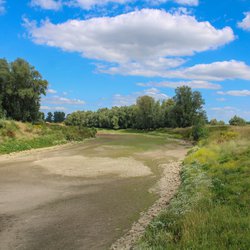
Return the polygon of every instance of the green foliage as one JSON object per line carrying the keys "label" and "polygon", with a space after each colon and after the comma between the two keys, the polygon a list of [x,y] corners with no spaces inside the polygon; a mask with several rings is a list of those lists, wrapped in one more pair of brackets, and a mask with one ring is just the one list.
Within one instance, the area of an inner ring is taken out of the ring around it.
{"label": "green foliage", "polygon": [[242,126],[246,125],[246,121],[242,118],[235,115],[234,117],[229,120],[229,124],[233,126]]}
{"label": "green foliage", "polygon": [[13,62],[9,63],[4,59],[0,59],[0,112],[2,117],[4,112],[7,118],[9,118],[20,121],[27,121],[31,122],[36,121],[40,119],[40,114],[39,112],[41,95],[45,95],[48,83],[47,81],[43,79],[41,75],[36,69],[23,59],[17,59]]}
{"label": "green foliage", "polygon": [[194,124],[192,128],[192,139],[195,141],[197,141],[208,136],[208,130],[206,126],[205,127],[205,123],[204,119],[200,119],[198,118]]}
{"label": "green foliage", "polygon": [[172,110],[172,116],[176,127],[188,127],[193,125],[197,123],[197,119],[206,121],[206,115],[204,110],[203,109],[203,105],[205,104],[204,100],[203,100],[200,92],[196,91],[193,92],[191,88],[187,86],[181,86],[183,87],[178,87],[175,92],[177,92],[176,93],[173,99],[175,103],[175,104]]}
{"label": "green foliage", "polygon": [[171,202],[169,208],[167,209],[149,225],[143,238],[139,243],[137,249],[242,249],[248,249],[250,244],[250,225],[249,227],[250,215],[249,210],[250,198],[249,194],[250,188],[250,178],[249,174],[250,158],[250,128],[246,127],[239,129],[224,129],[221,131],[213,131],[208,138],[200,142],[200,146],[194,147],[189,153],[184,162],[184,166],[181,174],[182,182],[180,189],[175,198]]}
{"label": "green foliage", "polygon": [[[67,125],[91,127],[113,129],[127,129],[129,128],[151,130],[166,127],[172,128],[179,127],[188,127],[197,124],[196,120],[199,120],[200,124],[206,120],[206,116],[203,107],[204,102],[201,97],[200,93],[196,91],[192,92],[191,88],[184,86],[176,90],[176,95],[173,99],[163,100],[162,102],[156,101],[151,96],[142,96],[137,99],[136,105],[118,107],[114,107],[110,109],[106,108],[99,109],[97,112],[87,111],[78,111],[68,115],[65,121]],[[200,132],[196,134],[200,134]]]}
{"label": "green foliage", "polygon": [[225,122],[221,120],[222,121],[217,121],[217,119],[211,119],[209,123],[210,125],[215,126],[221,126],[225,125]]}
{"label": "green foliage", "polygon": [[64,121],[65,119],[65,113],[64,112],[56,111],[55,110],[53,117],[54,117],[53,122],[58,123],[60,123]]}
{"label": "green foliage", "polygon": [[49,111],[46,118],[46,122],[48,122],[52,123],[53,121],[53,114],[50,112]]}
{"label": "green foliage", "polygon": [[72,127],[64,127],[63,132],[67,141],[81,141],[85,139],[86,138],[91,138],[95,137],[97,131],[94,128],[90,129],[86,128]]}

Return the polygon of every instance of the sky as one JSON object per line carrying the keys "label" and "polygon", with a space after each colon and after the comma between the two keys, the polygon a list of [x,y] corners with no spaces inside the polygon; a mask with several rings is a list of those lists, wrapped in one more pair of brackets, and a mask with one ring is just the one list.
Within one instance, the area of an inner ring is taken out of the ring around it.
{"label": "sky", "polygon": [[41,111],[46,112],[62,111],[69,113],[78,110],[96,110],[100,108],[133,104],[138,96],[149,95],[158,100],[170,98],[174,95],[175,88],[184,85],[189,86],[201,92],[206,103],[205,107],[209,119],[215,118],[227,121],[236,114],[250,121],[250,0],[94,0],[25,0],[21,1],[7,0],[0,0],[0,58],[5,58],[10,62],[18,58],[23,58],[36,68],[49,83],[47,95],[42,98]]}

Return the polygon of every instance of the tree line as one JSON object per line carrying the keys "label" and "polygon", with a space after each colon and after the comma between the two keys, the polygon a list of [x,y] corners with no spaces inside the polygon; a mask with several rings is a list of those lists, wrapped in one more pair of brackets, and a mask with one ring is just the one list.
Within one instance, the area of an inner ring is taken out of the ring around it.
{"label": "tree line", "polygon": [[48,84],[48,82],[42,78],[41,74],[32,66],[29,63],[22,59],[19,58],[14,61],[9,63],[6,59],[0,59],[0,118],[6,118],[13,119],[19,121],[24,121],[33,122],[38,120],[42,118],[42,114],[40,111],[40,107],[41,95],[45,95]]}
{"label": "tree line", "polygon": [[[54,113],[48,112],[47,117],[40,111],[40,106],[41,96],[46,94],[48,83],[35,68],[23,59],[19,58],[12,62],[9,62],[5,59],[0,59],[0,118],[4,118],[27,122],[47,121],[56,123],[65,121],[66,125],[72,125],[84,127],[90,127],[114,129],[123,129],[132,128],[149,130],[164,127],[169,127],[169,128],[194,126],[199,127],[207,122],[207,117],[203,107],[205,103],[199,91],[193,91],[190,87],[184,86],[180,87],[175,90],[175,97],[166,100],[158,101],[149,96],[142,96],[137,99],[136,104],[129,106],[107,108],[103,108],[96,111],[80,111],[74,112],[65,118],[65,112],[55,111]],[[242,125],[247,124],[245,120],[236,116],[229,121],[230,125]],[[223,125],[224,121],[218,121],[213,118],[210,122],[211,125]]]}
{"label": "tree line", "polygon": [[176,89],[174,97],[166,100],[158,101],[149,96],[142,96],[138,98],[135,105],[118,107],[112,107],[111,109],[105,108],[100,109],[95,112],[93,111],[78,111],[68,115],[65,122],[68,125],[113,129],[125,129],[129,128],[149,130],[164,127],[187,127],[195,125],[201,125],[207,123],[207,118],[206,113],[203,108],[204,102],[200,92],[194,91],[188,86],[183,86]]}

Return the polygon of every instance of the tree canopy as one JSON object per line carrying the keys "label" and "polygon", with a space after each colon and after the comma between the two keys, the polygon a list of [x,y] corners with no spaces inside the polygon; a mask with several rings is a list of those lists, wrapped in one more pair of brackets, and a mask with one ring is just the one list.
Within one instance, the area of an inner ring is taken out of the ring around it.
{"label": "tree canopy", "polygon": [[42,78],[41,74],[32,66],[26,61],[22,59],[18,58],[13,62],[9,63],[4,59],[0,59],[0,116],[5,116],[12,119],[20,121],[28,121],[32,122],[37,120],[41,117],[40,109],[40,105],[41,95],[45,95],[48,84],[48,82]]}
{"label": "tree canopy", "polygon": [[176,94],[173,98],[161,101],[157,101],[149,96],[142,96],[138,98],[135,105],[118,107],[112,107],[111,109],[105,108],[100,109],[95,112],[91,111],[78,111],[68,115],[65,121],[67,125],[73,125],[91,127],[114,129],[124,129],[128,128],[143,129],[153,129],[163,127],[185,127],[203,123],[207,120],[205,112],[203,108],[204,101],[202,98],[200,93],[196,91],[193,92],[191,88],[186,86],[184,86],[176,89]]}

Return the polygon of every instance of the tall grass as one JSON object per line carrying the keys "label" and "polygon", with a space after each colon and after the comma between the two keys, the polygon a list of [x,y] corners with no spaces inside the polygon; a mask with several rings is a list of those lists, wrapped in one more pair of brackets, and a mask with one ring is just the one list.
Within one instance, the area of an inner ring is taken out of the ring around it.
{"label": "tall grass", "polygon": [[0,120],[0,154],[4,154],[14,152],[52,146],[66,143],[69,141],[81,141],[87,138],[95,137],[96,131],[95,129],[73,127],[71,126],[52,125],[46,124],[34,125],[29,123],[23,124],[17,123],[13,121],[8,121]]}
{"label": "tall grass", "polygon": [[190,151],[184,162],[183,170],[181,175],[182,179],[182,183],[179,191],[175,198],[171,201],[169,208],[165,211],[149,225],[144,236],[138,245],[138,249],[245,249],[249,249],[250,245],[250,191],[250,127],[225,128],[211,131],[209,137],[202,141]]}

